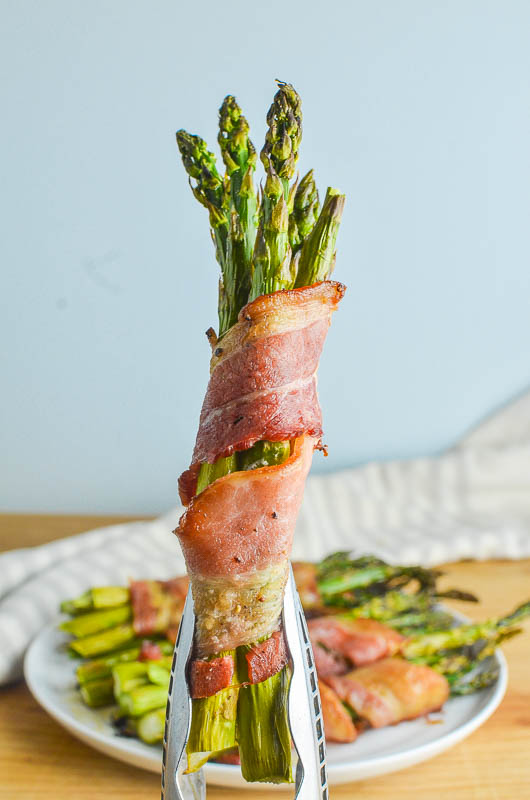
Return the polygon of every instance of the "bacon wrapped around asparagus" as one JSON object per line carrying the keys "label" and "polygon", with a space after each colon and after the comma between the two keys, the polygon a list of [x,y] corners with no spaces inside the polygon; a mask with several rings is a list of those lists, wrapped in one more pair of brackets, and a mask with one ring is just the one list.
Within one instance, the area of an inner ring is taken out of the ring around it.
{"label": "bacon wrapped around asparagus", "polygon": [[221,276],[219,295],[219,333],[207,332],[212,349],[210,376],[191,465],[179,478],[179,494],[186,509],[176,530],[186,560],[197,622],[189,679],[193,702],[192,723],[188,746],[188,770],[196,769],[210,756],[239,745],[243,775],[248,781],[292,781],[290,737],[286,715],[288,677],[287,652],[279,625],[294,528],[314,450],[321,446],[322,422],[316,387],[317,366],[332,316],[346,289],[328,278],[334,266],[336,239],[345,197],[329,188],[321,211],[312,172],[293,183],[302,131],[300,98],[291,85],[281,83],[267,117],[268,129],[261,157],[267,175],[259,201],[252,180],[257,156],[248,135],[248,125],[233,97],[227,97],[221,106],[219,142],[226,168],[224,179],[218,174],[214,157],[200,138],[179,130],[177,142],[196,197],[208,210]]}

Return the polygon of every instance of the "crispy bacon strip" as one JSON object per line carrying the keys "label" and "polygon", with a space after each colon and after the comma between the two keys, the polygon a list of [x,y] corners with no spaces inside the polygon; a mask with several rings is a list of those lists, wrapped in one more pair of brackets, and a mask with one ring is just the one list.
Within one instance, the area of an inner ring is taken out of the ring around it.
{"label": "crispy bacon strip", "polygon": [[145,661],[160,660],[162,657],[162,652],[159,645],[155,642],[144,640],[141,645],[140,651],[138,657],[138,661]]}
{"label": "crispy bacon strip", "polygon": [[188,579],[184,576],[165,581],[143,580],[130,582],[130,592],[133,615],[133,625],[135,632],[138,636],[147,636],[157,633],[164,633],[173,628],[177,628],[182,615],[188,586]]}
{"label": "crispy bacon strip", "polygon": [[287,662],[287,656],[285,644],[283,636],[280,631],[276,631],[266,640],[252,647],[246,655],[249,684],[255,684],[261,682],[276,674],[279,670],[283,668]]}
{"label": "crispy bacon strip", "polygon": [[327,684],[334,690],[340,699],[348,705],[361,717],[377,728],[418,717],[441,708],[449,697],[449,687],[446,678],[429,667],[411,663],[399,658],[388,658],[355,670],[343,676],[332,676],[325,679]]}
{"label": "crispy bacon strip", "polygon": [[200,418],[200,422],[191,467],[179,478],[179,491],[183,503],[187,506],[195,492],[199,464],[203,462],[214,463],[217,459],[248,448],[259,440],[278,441],[291,440],[306,434],[319,439],[322,433],[321,415],[316,388],[316,371],[331,317],[346,289],[338,282],[326,281],[311,286],[259,297],[241,310],[237,322],[215,347],[211,362],[211,375]]}
{"label": "crispy bacon strip", "polygon": [[319,677],[324,678],[334,675],[342,675],[347,673],[350,667],[346,659],[337,652],[327,650],[315,641],[311,641],[315,665]]}
{"label": "crispy bacon strip", "polygon": [[[202,410],[192,463],[179,480],[180,497],[187,508],[176,529],[186,561],[192,589],[196,619],[195,652],[199,660],[242,645],[270,639],[255,646],[248,664],[252,682],[268,678],[272,665],[285,663],[276,638],[269,639],[278,628],[294,528],[313,451],[321,438],[321,415],[316,389],[316,370],[332,315],[346,288],[337,282],[327,281],[308,287],[261,296],[241,309],[237,322],[214,346],[209,383]],[[260,441],[291,441],[291,455],[283,464],[224,475],[195,496],[199,465],[247,449]]]}
{"label": "crispy bacon strip", "polygon": [[315,443],[312,437],[304,436],[295,441],[292,454],[283,464],[230,474],[218,479],[193,500],[179,522],[177,531],[190,575],[197,621],[196,632],[196,647],[200,658],[269,637],[276,628],[281,609],[294,528]]}
{"label": "crispy bacon strip", "polygon": [[[403,636],[391,628],[375,620],[361,618],[349,620],[338,619],[333,617],[319,617],[308,622],[308,628],[313,648],[318,651],[319,646],[323,645],[331,653],[343,656],[356,666],[362,666],[373,662],[379,659],[396,654],[404,640]],[[329,674],[338,674],[327,671],[325,665],[321,671],[322,678]]]}
{"label": "crispy bacon strip", "polygon": [[190,694],[193,699],[208,697],[227,687],[231,684],[234,673],[234,658],[230,655],[226,655],[207,661],[198,659],[194,659],[190,666]]}
{"label": "crispy bacon strip", "polygon": [[319,681],[319,688],[326,741],[343,743],[354,742],[358,734],[350,715],[334,690],[321,681]]}

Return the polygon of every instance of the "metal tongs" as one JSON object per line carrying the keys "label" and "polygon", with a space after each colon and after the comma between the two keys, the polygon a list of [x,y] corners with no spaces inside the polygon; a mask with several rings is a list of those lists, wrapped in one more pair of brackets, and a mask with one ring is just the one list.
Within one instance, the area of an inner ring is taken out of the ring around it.
{"label": "metal tongs", "polygon": [[[291,735],[298,758],[295,779],[295,800],[328,800],[325,741],[318,684],[311,647],[304,615],[296,588],[291,566],[285,592],[282,620],[284,634],[290,656],[291,674],[288,698],[288,715]],[[191,721],[191,705],[187,677],[187,667],[192,654],[195,620],[192,595],[189,589],[174,651],[166,713],[162,770],[162,800],[204,800],[206,796],[206,786],[202,768],[191,774],[184,774],[187,767],[186,744],[188,740]]]}

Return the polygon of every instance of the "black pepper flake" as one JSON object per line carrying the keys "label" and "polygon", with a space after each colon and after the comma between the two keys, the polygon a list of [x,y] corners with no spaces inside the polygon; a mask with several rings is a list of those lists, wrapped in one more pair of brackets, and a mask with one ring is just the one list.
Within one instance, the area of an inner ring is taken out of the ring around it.
{"label": "black pepper flake", "polygon": [[216,356],[220,356],[222,354],[223,350],[223,348],[219,347],[217,347],[214,352],[215,357]]}
{"label": "black pepper flake", "polygon": [[271,516],[273,519],[277,519],[277,515],[278,516],[276,512],[274,510],[271,515]]}
{"label": "black pepper flake", "polygon": [[248,314],[244,316],[245,321],[250,322],[252,321],[252,317]]}
{"label": "black pepper flake", "polygon": [[244,417],[243,416],[239,416],[235,418],[233,422],[233,425],[236,425],[244,419]]}
{"label": "black pepper flake", "polygon": [[236,556],[234,556],[233,559],[236,563],[241,563],[242,559],[240,557]]}

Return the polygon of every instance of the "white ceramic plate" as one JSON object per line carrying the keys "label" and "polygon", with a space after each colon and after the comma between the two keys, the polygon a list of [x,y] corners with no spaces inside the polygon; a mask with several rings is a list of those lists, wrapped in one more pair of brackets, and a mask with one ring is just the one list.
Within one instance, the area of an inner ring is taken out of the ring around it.
{"label": "white ceramic plate", "polygon": [[[426,760],[444,751],[465,738],[487,720],[502,700],[507,684],[507,664],[499,650],[495,656],[500,666],[500,679],[491,687],[469,696],[450,699],[435,720],[423,718],[382,729],[365,731],[354,744],[328,745],[328,778],[330,784],[338,784],[362,779],[402,769]],[[78,662],[69,658],[65,651],[66,636],[58,631],[56,623],[44,629],[30,646],[25,659],[25,677],[33,696],[47,712],[76,737],[104,753],[120,760],[154,772],[161,772],[161,747],[147,745],[137,740],[120,737],[114,731],[109,721],[110,710],[91,710],[84,705],[76,688],[74,671]],[[211,763],[205,767],[207,781],[213,785],[249,788],[242,778],[238,767]],[[256,789],[271,789],[271,784],[253,784]]]}

